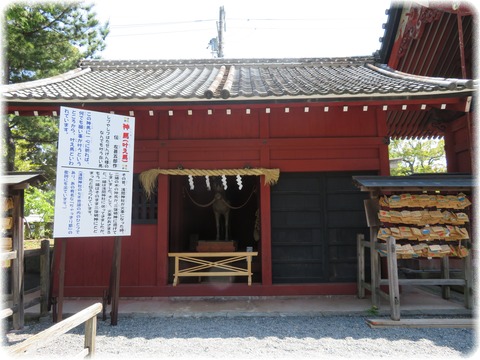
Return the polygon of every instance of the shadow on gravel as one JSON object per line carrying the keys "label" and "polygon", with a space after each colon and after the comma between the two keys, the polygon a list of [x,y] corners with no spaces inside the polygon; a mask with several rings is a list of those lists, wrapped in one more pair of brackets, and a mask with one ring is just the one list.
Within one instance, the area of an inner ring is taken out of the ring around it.
{"label": "shadow on gravel", "polygon": [[[235,317],[150,317],[142,316],[138,317],[124,316],[119,318],[118,326],[111,326],[109,321],[98,321],[97,337],[134,339],[142,338],[146,340],[193,339],[220,339],[243,338],[263,339],[267,338],[288,339],[322,339],[327,338],[337,340],[385,339],[389,341],[401,340],[415,342],[424,341],[427,347],[429,342],[439,347],[448,347],[466,356],[470,354],[476,349],[475,338],[475,329],[413,328],[371,329],[362,317],[331,316],[327,317],[289,316],[275,316],[261,317],[257,316]],[[32,324],[21,331],[15,333],[36,333],[53,324],[44,318],[40,323]],[[69,333],[83,335],[84,328],[80,326]]]}

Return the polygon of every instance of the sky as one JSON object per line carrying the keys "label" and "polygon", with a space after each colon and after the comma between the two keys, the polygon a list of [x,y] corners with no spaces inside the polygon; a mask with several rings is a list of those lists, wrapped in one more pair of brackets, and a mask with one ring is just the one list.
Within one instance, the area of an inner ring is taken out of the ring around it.
{"label": "sky", "polygon": [[94,0],[94,10],[99,21],[110,21],[110,33],[107,39],[107,47],[101,54],[102,58],[108,60],[192,59],[206,59],[214,57],[208,45],[210,39],[217,37],[217,24],[219,17],[219,10],[222,5],[225,11],[224,58],[284,58],[361,56],[370,55],[380,48],[379,38],[385,34],[382,26],[388,19],[384,11],[390,7],[390,0],[350,0],[318,1],[295,0],[291,1],[265,0],[183,0],[157,1],[137,0],[130,2],[120,2],[116,0]]}

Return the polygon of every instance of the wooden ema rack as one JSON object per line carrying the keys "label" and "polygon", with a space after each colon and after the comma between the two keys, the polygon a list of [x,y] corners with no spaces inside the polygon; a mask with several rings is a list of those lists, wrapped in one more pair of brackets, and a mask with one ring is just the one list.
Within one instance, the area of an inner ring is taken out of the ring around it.
{"label": "wooden ema rack", "polygon": [[[383,225],[379,219],[380,208],[379,193],[378,192],[371,192],[371,198],[365,201],[365,208],[368,225],[370,229],[370,241],[365,241],[363,234],[357,234],[357,254],[358,258],[357,289],[359,298],[365,298],[365,290],[370,290],[372,299],[372,305],[378,308],[379,304],[379,295],[389,300],[392,320],[396,321],[400,320],[400,286],[415,285],[419,286],[432,285],[442,285],[442,297],[446,299],[450,298],[450,286],[463,286],[465,306],[468,310],[472,308],[472,272],[471,255],[466,251],[455,253],[456,257],[460,255],[463,265],[462,277],[457,279],[450,278],[449,259],[449,254],[437,256],[441,258],[441,279],[400,279],[398,275],[397,258],[401,257],[398,252],[397,239],[391,235],[386,236],[386,241],[379,241],[378,234]],[[371,279],[368,283],[365,278],[365,248],[370,248],[370,257]],[[380,252],[387,258],[387,278],[381,278],[381,271]],[[381,290],[380,286],[388,286],[388,293]],[[431,253],[423,254],[427,259],[432,260]],[[465,237],[455,243],[466,242]],[[467,250],[462,245],[458,245],[458,249]],[[427,241],[433,244],[434,241]]]}

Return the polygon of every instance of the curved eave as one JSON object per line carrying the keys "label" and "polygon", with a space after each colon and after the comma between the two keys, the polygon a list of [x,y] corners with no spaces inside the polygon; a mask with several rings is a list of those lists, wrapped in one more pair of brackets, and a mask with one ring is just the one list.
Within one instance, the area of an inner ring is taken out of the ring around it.
{"label": "curved eave", "polygon": [[30,89],[47,85],[51,85],[76,78],[81,76],[90,72],[92,70],[89,68],[77,68],[68,72],[48,78],[30,81],[21,83],[0,85],[0,93],[9,92],[20,91]]}
{"label": "curved eave", "polygon": [[288,95],[280,96],[233,96],[226,99],[219,98],[179,97],[163,97],[159,98],[151,97],[140,98],[132,97],[113,98],[109,97],[87,98],[78,97],[74,98],[41,98],[3,97],[3,101],[7,103],[106,103],[148,103],[157,102],[182,103],[186,102],[205,103],[229,103],[258,101],[267,102],[292,101],[320,101],[357,100],[361,99],[370,100],[403,100],[433,98],[454,98],[472,96],[476,90],[473,89],[462,89],[458,90],[440,90],[409,92],[387,93],[361,93],[353,94],[349,93],[339,94],[329,94],[323,95],[317,94],[292,96]]}

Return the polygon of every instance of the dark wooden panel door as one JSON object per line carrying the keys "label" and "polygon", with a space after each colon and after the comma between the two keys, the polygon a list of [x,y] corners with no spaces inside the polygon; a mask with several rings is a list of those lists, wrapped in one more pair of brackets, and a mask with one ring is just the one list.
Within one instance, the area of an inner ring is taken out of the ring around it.
{"label": "dark wooden panel door", "polygon": [[324,177],[317,173],[282,173],[278,183],[272,187],[271,203],[272,239],[272,271],[273,283],[311,283],[326,282],[325,244],[325,210]]}
{"label": "dark wooden panel door", "polygon": [[[369,231],[367,226],[364,208],[364,199],[368,199],[368,193],[362,192],[352,184],[352,176],[361,174],[356,173],[333,173],[325,175],[326,225],[326,235],[327,247],[326,260],[328,263],[328,273],[327,277],[329,282],[356,282],[357,259],[356,248],[356,235],[360,233],[364,234],[367,240],[369,237]],[[368,174],[372,175],[372,172],[363,174]]]}
{"label": "dark wooden panel door", "polygon": [[273,283],[315,283],[355,281],[356,273],[356,233],[368,234],[362,200],[366,198],[366,193],[361,193],[352,183],[352,173],[341,173],[282,173],[278,184],[272,187],[271,205],[272,217],[272,271]]}

